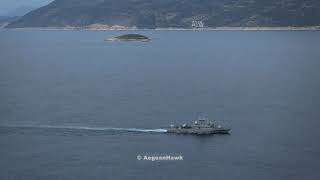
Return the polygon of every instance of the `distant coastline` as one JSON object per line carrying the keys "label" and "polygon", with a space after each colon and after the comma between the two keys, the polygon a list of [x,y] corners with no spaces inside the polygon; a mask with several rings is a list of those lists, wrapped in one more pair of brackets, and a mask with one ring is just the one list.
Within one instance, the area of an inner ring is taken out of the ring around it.
{"label": "distant coastline", "polygon": [[162,28],[148,29],[132,27],[73,27],[67,26],[69,27],[36,27],[28,28],[30,27],[22,28],[8,28],[2,27],[3,29],[14,30],[33,30],[54,31],[59,31],[64,30],[66,31],[71,30],[75,30],[96,31],[133,31],[142,30],[169,31],[318,31],[320,30],[320,26],[297,27],[227,27],[205,28]]}

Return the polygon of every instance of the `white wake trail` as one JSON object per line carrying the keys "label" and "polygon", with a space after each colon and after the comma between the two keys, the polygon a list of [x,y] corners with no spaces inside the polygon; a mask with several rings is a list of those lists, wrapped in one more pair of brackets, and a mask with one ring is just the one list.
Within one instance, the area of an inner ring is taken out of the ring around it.
{"label": "white wake trail", "polygon": [[102,131],[116,131],[135,132],[149,132],[160,133],[164,133],[168,131],[165,129],[152,129],[134,128],[123,128],[105,127],[96,127],[78,126],[62,126],[40,125],[27,125],[25,126],[7,126],[5,127],[28,128],[41,128],[56,129],[60,129],[83,130]]}

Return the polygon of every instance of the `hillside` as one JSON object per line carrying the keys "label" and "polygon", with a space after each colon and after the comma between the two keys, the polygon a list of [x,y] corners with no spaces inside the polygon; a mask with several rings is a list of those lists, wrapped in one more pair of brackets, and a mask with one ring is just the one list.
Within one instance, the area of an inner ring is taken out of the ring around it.
{"label": "hillside", "polygon": [[14,17],[0,16],[0,28],[1,28],[6,25],[12,22],[17,20],[18,19],[20,18],[18,17]]}
{"label": "hillside", "polygon": [[27,14],[18,20],[8,25],[9,28],[33,27],[64,27],[68,26],[77,27],[82,27],[97,24],[111,26],[137,27],[140,28],[166,28],[170,27],[179,28],[204,27],[220,27],[224,26],[233,27],[254,27],[258,26],[271,27],[276,27],[295,26],[299,27],[306,26],[316,26],[320,25],[320,0],[221,0],[89,0],[56,0],[48,5],[35,10]]}

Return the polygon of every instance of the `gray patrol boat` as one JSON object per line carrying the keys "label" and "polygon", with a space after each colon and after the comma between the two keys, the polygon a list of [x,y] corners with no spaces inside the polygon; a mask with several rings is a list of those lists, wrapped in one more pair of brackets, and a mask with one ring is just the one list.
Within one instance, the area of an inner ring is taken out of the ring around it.
{"label": "gray patrol boat", "polygon": [[206,117],[200,116],[199,116],[197,120],[193,122],[194,123],[190,125],[188,124],[184,124],[176,126],[174,125],[170,125],[170,127],[166,129],[168,133],[185,134],[203,135],[214,134],[229,134],[230,128],[222,127],[224,126],[214,124],[213,122],[208,120]]}

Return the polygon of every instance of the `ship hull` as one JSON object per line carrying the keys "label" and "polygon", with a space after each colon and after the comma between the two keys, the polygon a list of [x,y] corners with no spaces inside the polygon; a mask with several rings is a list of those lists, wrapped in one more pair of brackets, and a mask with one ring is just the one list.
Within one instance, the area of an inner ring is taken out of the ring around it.
{"label": "ship hull", "polygon": [[169,128],[168,130],[167,128],[167,133],[182,134],[186,134],[201,135],[218,134],[229,134],[230,129],[222,128],[211,128],[199,129],[195,129],[189,128],[191,129],[177,128]]}

